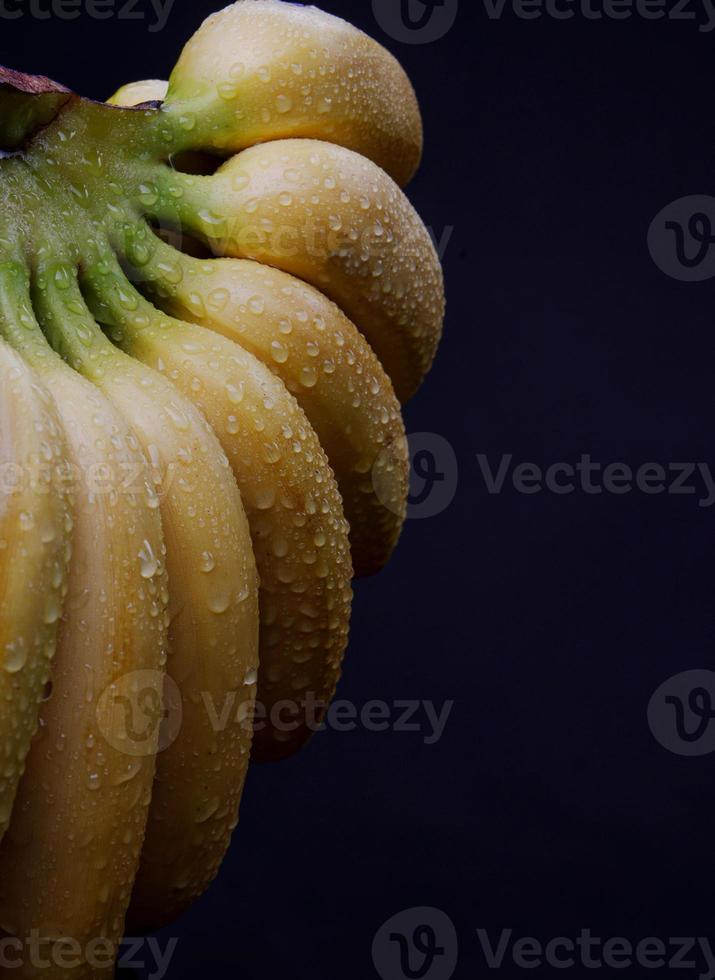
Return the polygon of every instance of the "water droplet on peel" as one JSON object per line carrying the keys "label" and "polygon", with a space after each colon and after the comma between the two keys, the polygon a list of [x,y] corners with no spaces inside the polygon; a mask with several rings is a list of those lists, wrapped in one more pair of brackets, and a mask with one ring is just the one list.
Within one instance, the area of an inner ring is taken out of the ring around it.
{"label": "water droplet on peel", "polygon": [[69,271],[63,267],[57,269],[54,274],[54,281],[57,288],[64,291],[70,287],[71,281]]}
{"label": "water droplet on peel", "polygon": [[3,668],[8,673],[17,673],[24,667],[28,656],[26,645],[22,639],[19,639],[6,645],[3,660]]}
{"label": "water droplet on peel", "polygon": [[239,171],[232,173],[231,180],[232,188],[236,191],[242,191],[250,184],[250,176],[244,171]]}
{"label": "water droplet on peel", "polygon": [[57,595],[52,595],[47,599],[43,621],[47,625],[51,625],[55,623],[59,620],[62,611],[60,599]]}
{"label": "water droplet on peel", "polygon": [[222,82],[217,85],[217,91],[222,100],[231,101],[236,98],[238,91],[238,87],[235,82]]}
{"label": "water droplet on peel", "polygon": [[270,464],[274,464],[280,461],[282,457],[282,451],[278,444],[274,442],[264,444],[262,454],[265,461]]}
{"label": "water droplet on peel", "polygon": [[228,290],[223,288],[212,290],[207,299],[207,304],[209,308],[215,311],[222,311],[227,305],[230,298],[230,294]]}
{"label": "water droplet on peel", "polygon": [[284,363],[288,360],[289,352],[287,347],[279,341],[273,340],[271,344],[271,356],[274,361],[279,364]]}
{"label": "water droplet on peel", "polygon": [[317,374],[314,368],[306,366],[301,369],[299,380],[302,387],[311,388],[315,386],[317,382]]}
{"label": "water droplet on peel", "polygon": [[231,598],[230,593],[227,591],[215,593],[210,599],[208,604],[211,611],[216,614],[220,615],[226,612],[230,606]]}
{"label": "water droplet on peel", "polygon": [[272,508],[276,499],[276,492],[274,487],[264,487],[257,490],[254,496],[254,505],[259,510],[268,510]]}
{"label": "water droplet on peel", "polygon": [[142,548],[139,553],[139,557],[141,564],[141,574],[143,578],[150,579],[155,576],[158,570],[158,562],[153,552],[150,542],[145,539]]}
{"label": "water droplet on peel", "polygon": [[195,822],[198,824],[202,824],[206,822],[218,811],[220,804],[220,800],[216,797],[204,802],[199,808],[196,815]]}
{"label": "water droplet on peel", "polygon": [[243,399],[244,391],[243,382],[236,385],[229,382],[224,386],[231,404],[239,404]]}

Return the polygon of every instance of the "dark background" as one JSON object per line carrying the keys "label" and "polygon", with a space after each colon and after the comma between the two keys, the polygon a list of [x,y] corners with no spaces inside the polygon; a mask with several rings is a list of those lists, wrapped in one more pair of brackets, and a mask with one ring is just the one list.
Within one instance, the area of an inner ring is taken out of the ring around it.
{"label": "dark background", "polygon": [[[360,706],[371,699],[456,701],[442,741],[425,746],[422,733],[325,732],[295,761],[252,770],[231,855],[210,894],[161,938],[180,937],[169,978],[242,976],[250,980],[365,980],[377,976],[371,956],[372,937],[387,918],[413,906],[436,906],[453,918],[461,943],[457,979],[488,974],[475,932],[479,927],[548,939],[590,928],[595,935],[628,937],[715,936],[713,757],[683,758],[658,745],[649,729],[645,711],[653,691],[673,673],[712,665],[714,639],[713,508],[698,507],[698,495],[589,494],[488,494],[475,457],[486,452],[495,467],[503,453],[545,466],[589,454],[600,463],[712,462],[715,349],[712,281],[691,285],[665,276],[650,258],[645,237],[653,216],[674,198],[715,191],[715,37],[691,21],[518,19],[512,12],[491,21],[478,0],[461,0],[457,23],[441,41],[404,45],[381,31],[369,0],[323,0],[321,5],[373,34],[401,59],[418,89],[427,129],[424,165],[407,193],[437,235],[454,226],[445,257],[449,309],[444,342],[435,368],[407,413],[408,431],[440,433],[453,446],[460,469],[455,500],[439,516],[409,522],[394,562],[380,576],[357,584],[353,631],[341,695]],[[165,31],[151,34],[149,2],[139,2],[146,20],[0,20],[0,63],[54,77],[85,94],[103,99],[124,80],[168,75],[183,42],[220,3],[177,0]],[[508,963],[496,975],[522,975]],[[593,975],[577,967],[556,975]]]}

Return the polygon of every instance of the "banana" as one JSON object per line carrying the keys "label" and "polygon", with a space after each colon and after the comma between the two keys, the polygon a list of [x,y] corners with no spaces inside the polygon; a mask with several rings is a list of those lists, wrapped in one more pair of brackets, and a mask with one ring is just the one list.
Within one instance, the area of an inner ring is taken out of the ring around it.
{"label": "banana", "polygon": [[[0,842],[7,829],[16,793],[33,736],[37,730],[41,697],[50,675],[51,662],[55,652],[58,624],[66,591],[68,562],[71,548],[71,501],[66,483],[60,479],[65,450],[64,436],[52,399],[23,360],[5,343],[0,342]],[[0,317],[5,302],[0,271]]]}
{"label": "banana", "polygon": [[[68,360],[104,392],[135,432],[151,464],[157,488],[166,543],[170,601],[168,673],[178,688],[183,718],[176,740],[160,753],[141,864],[134,891],[130,913],[132,927],[143,931],[159,927],[179,915],[215,878],[234,829],[249,759],[258,664],[258,581],[248,525],[236,483],[223,450],[202,415],[166,378],[123,354],[104,336],[84,305],[75,277],[61,290],[51,274],[37,307]],[[217,723],[228,702],[232,718]]]}
{"label": "banana", "polygon": [[[143,279],[158,305],[167,312],[220,332],[263,361],[293,394],[315,430],[335,472],[350,529],[351,551],[357,576],[377,572],[391,556],[404,519],[408,486],[408,458],[402,415],[388,376],[362,336],[340,310],[317,290],[284,273],[250,261],[227,259],[198,261],[179,253],[156,238],[151,238],[152,258],[142,265]],[[138,246],[146,252],[146,234],[141,227],[134,239],[125,238],[125,257],[130,260]]]}
{"label": "banana", "polygon": [[342,19],[317,9],[271,0],[241,0],[208,18],[186,45],[168,83],[149,81],[122,87],[109,102],[125,106],[149,99],[165,99],[164,112],[171,118],[177,118],[186,135],[186,148],[234,152],[256,143],[299,137],[330,141],[364,154],[404,186],[419,166],[423,141],[422,121],[414,89],[398,61],[378,43]]}
{"label": "banana", "polygon": [[[73,551],[68,590],[52,677],[52,691],[42,706],[42,733],[30,752],[9,829],[0,848],[0,928],[18,939],[26,953],[29,936],[40,935],[50,965],[42,974],[49,980],[110,976],[141,852],[154,774],[166,655],[167,589],[160,518],[145,459],[132,432],[100,392],[68,367],[47,345],[34,318],[25,269],[19,269],[3,283],[2,331],[51,391],[66,434],[67,452],[76,499]],[[62,936],[77,944],[77,960],[65,969],[48,953]],[[21,970],[2,969],[0,976],[32,976],[34,968],[25,958]],[[155,714],[148,715],[135,711],[147,702]]]}
{"label": "banana", "polygon": [[88,269],[82,279],[95,318],[113,329],[112,338],[131,355],[162,372],[199,407],[215,431],[234,470],[249,521],[260,580],[260,662],[258,697],[263,717],[254,737],[253,758],[265,762],[290,756],[310,738],[336,686],[347,639],[352,592],[350,585],[352,574],[347,525],[332,472],[311,425],[281,381],[250,353],[214,332],[160,315],[127,281],[112,256],[107,256],[102,267],[114,272],[92,275]]}
{"label": "banana", "polygon": [[133,107],[141,104],[155,101],[160,102],[165,99],[169,82],[151,79],[127,84],[119,89],[111,98],[107,100],[108,104],[115,105],[119,107]]}
{"label": "banana", "polygon": [[445,307],[442,269],[429,232],[397,184],[371,161],[348,149],[319,141],[291,139],[254,146],[233,157],[210,176],[192,176],[157,167],[151,172],[162,195],[155,209],[160,219],[174,222],[178,214],[182,227],[205,243],[217,255],[249,259],[280,269],[309,283],[331,298],[364,334],[393,382],[397,395],[403,403],[415,393],[432,363],[441,336]]}

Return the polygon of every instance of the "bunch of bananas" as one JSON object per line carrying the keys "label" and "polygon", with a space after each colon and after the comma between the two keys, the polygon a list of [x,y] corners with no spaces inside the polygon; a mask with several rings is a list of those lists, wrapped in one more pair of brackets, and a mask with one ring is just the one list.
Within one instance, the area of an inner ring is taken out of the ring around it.
{"label": "bunch of bananas", "polygon": [[[397,61],[378,44],[335,16],[277,0],[241,0],[207,20],[185,48],[170,80],[128,84],[107,104],[92,103],[45,79],[0,69],[0,814],[0,933],[17,940],[13,976],[36,976],[23,942],[36,934],[52,946],[70,937],[83,952],[76,964],[50,961],[45,977],[106,977],[128,914],[132,929],[156,928],[179,914],[215,877],[235,826],[248,761],[283,759],[305,744],[334,692],[348,635],[352,577],[378,571],[392,553],[404,518],[409,466],[400,402],[414,394],[434,358],[444,314],[443,276],[430,236],[401,190],[420,162],[423,129],[413,89]],[[110,954],[102,967],[86,952],[101,943]],[[231,722],[215,723],[230,694]]]}

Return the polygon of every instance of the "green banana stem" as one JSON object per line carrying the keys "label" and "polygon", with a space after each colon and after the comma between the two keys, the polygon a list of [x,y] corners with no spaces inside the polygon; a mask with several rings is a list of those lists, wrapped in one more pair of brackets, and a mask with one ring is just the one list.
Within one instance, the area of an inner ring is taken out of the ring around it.
{"label": "green banana stem", "polygon": [[76,270],[60,265],[48,267],[36,276],[33,283],[33,295],[34,305],[46,335],[55,350],[76,370],[92,381],[100,380],[109,361],[118,356],[118,352],[105,335],[90,313],[80,290]]}
{"label": "green banana stem", "polygon": [[205,150],[214,154],[221,152],[224,157],[227,153],[216,148],[215,143],[215,136],[218,123],[215,111],[216,96],[209,88],[189,99],[174,99],[173,93],[169,93],[166,100],[161,106],[162,116],[174,134],[173,152],[176,154],[187,151]]}
{"label": "green banana stem", "polygon": [[40,371],[53,358],[57,356],[49,345],[37,319],[33,307],[30,290],[30,277],[28,268],[21,262],[2,262],[0,266],[0,334],[24,359],[30,366]]}
{"label": "green banana stem", "polygon": [[185,254],[159,237],[145,220],[141,219],[124,225],[122,234],[115,236],[113,243],[122,260],[129,264],[140,276],[148,291],[162,299],[189,301],[184,281],[199,273],[205,263],[201,260]]}
{"label": "green banana stem", "polygon": [[216,183],[213,175],[186,174],[160,165],[153,164],[146,169],[146,179],[150,181],[156,192],[155,200],[150,208],[145,208],[146,215],[162,224],[188,231],[207,244],[223,237],[226,233],[227,219],[212,212],[206,208],[205,201],[210,199],[209,191]]}
{"label": "green banana stem", "polygon": [[80,270],[79,278],[83,296],[91,313],[99,324],[108,329],[111,339],[127,354],[136,354],[141,348],[142,336],[158,329],[170,329],[174,321],[155,308],[135,287],[128,279],[113,252],[108,252],[99,267],[95,266]]}

